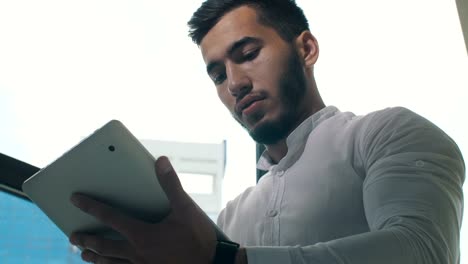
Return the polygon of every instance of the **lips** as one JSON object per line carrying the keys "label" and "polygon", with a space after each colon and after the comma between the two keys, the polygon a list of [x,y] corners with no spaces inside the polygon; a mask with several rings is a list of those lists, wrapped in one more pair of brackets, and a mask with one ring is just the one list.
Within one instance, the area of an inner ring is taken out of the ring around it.
{"label": "lips", "polygon": [[236,112],[239,116],[242,115],[243,110],[247,108],[257,101],[260,101],[265,99],[265,96],[261,95],[250,94],[248,95],[247,95],[241,100],[236,104],[235,109]]}

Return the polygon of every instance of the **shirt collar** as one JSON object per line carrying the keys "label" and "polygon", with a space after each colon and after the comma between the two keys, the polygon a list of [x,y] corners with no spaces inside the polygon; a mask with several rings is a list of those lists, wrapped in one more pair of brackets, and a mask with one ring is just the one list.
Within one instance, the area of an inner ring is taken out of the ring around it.
{"label": "shirt collar", "polygon": [[302,154],[307,140],[309,135],[313,130],[316,127],[322,122],[340,112],[336,107],[332,106],[328,106],[315,113],[305,120],[287,137],[286,142],[288,149],[286,156],[281,159],[278,164],[274,164],[273,160],[271,158],[268,154],[266,150],[262,154],[257,163],[257,168],[261,170],[267,171],[274,170],[284,170],[288,168],[297,161],[297,160]]}

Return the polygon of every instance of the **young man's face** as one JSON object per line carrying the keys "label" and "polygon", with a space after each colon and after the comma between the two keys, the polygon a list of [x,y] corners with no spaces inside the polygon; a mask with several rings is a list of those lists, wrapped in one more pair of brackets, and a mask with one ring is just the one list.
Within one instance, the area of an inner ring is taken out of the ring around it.
{"label": "young man's face", "polygon": [[255,141],[264,144],[273,144],[286,137],[293,130],[302,114],[300,105],[306,89],[305,73],[300,59],[293,45],[283,40],[274,29],[258,23],[255,9],[245,6],[233,10],[224,15],[221,19],[207,34],[203,39],[200,46],[209,76],[216,85],[219,98],[239,123],[246,128]]}

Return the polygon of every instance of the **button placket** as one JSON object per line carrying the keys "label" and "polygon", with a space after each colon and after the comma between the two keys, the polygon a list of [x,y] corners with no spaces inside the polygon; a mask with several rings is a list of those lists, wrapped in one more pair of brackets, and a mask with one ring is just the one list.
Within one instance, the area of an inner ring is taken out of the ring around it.
{"label": "button placket", "polygon": [[279,188],[279,178],[275,176],[277,171],[272,171],[272,175],[271,179],[272,183],[271,190],[271,197],[265,212],[264,225],[265,223],[265,232],[263,236],[263,245],[274,245],[276,242],[276,234],[277,232],[275,223],[277,218],[275,217],[280,213],[277,209],[277,199]]}
{"label": "button placket", "polygon": [[268,216],[274,218],[272,217],[276,217],[278,215],[278,211],[276,210],[269,210],[268,212]]}

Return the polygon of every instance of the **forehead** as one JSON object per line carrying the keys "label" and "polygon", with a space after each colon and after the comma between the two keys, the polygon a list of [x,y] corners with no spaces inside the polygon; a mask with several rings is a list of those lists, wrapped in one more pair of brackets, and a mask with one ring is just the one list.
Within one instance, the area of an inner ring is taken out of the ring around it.
{"label": "forehead", "polygon": [[207,63],[212,59],[223,55],[227,50],[231,44],[247,36],[262,39],[280,38],[275,30],[271,28],[258,23],[256,11],[254,8],[247,6],[242,6],[225,14],[219,21],[206,35],[201,42],[200,47],[204,61]]}

